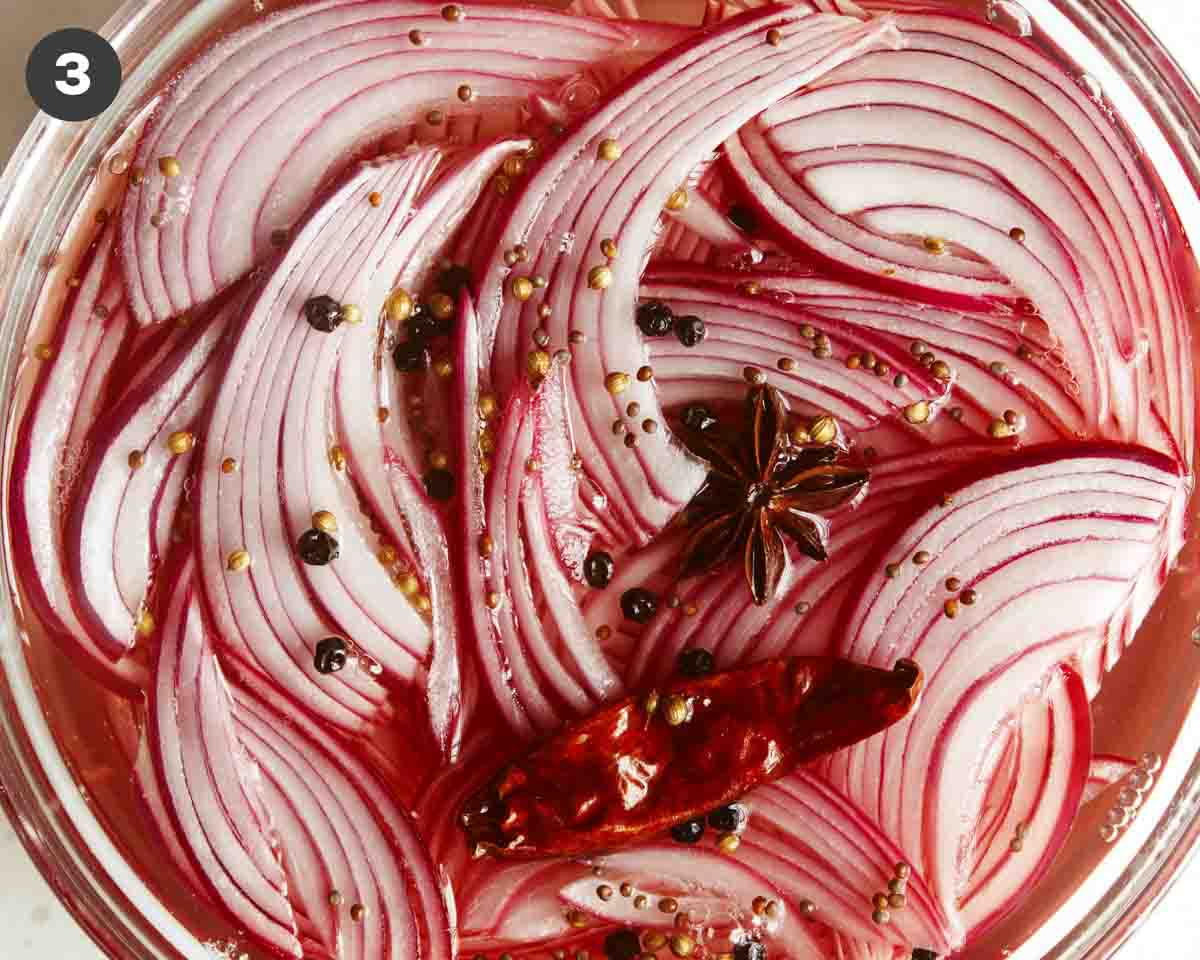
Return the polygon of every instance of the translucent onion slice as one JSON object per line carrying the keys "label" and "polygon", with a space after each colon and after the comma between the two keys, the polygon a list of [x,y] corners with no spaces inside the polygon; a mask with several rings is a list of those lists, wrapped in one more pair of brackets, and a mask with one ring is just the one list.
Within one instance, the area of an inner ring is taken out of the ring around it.
{"label": "translucent onion slice", "polygon": [[[770,8],[682,42],[630,80],[555,146],[524,184],[480,282],[480,355],[463,361],[486,367],[485,387],[507,395],[525,375],[529,339],[537,326],[545,329],[552,344],[566,344],[570,330],[588,339],[588,348],[575,351],[571,403],[579,451],[608,498],[608,511],[628,542],[643,542],[656,533],[697,489],[705,473],[701,464],[683,452],[666,429],[646,438],[631,452],[610,427],[630,401],[638,402],[646,417],[661,421],[661,409],[651,381],[633,378],[646,361],[645,347],[630,327],[636,300],[636,284],[665,204],[693,170],[725,137],[766,106],[865,51],[898,42],[887,22],[871,24],[796,8]],[[528,273],[547,279],[545,291],[525,302],[510,295],[515,274],[502,255],[520,244],[528,248]],[[599,248],[603,238],[615,240],[620,253],[609,263]],[[605,140],[617,141],[621,155],[612,161],[599,155]],[[765,40],[769,29],[781,30],[778,47]],[[552,305],[549,318],[538,315],[542,302]]]}
{"label": "translucent onion slice", "polygon": [[[1174,539],[1166,527],[1176,521],[1175,502],[1187,494],[1177,463],[1143,448],[1101,445],[1047,446],[985,466],[980,477],[952,490],[946,507],[937,499],[924,513],[918,501],[916,518],[899,537],[886,539],[865,566],[846,606],[847,630],[837,649],[842,656],[880,664],[905,655],[920,663],[928,680],[919,711],[884,734],[824,762],[829,778],[889,834],[928,878],[946,913],[952,917],[964,867],[955,842],[964,823],[976,823],[985,791],[971,775],[964,790],[964,771],[980,771],[997,733],[996,718],[1012,716],[1057,664],[1079,655],[1105,633],[1112,618],[1123,616],[1147,566],[1159,573],[1161,543]],[[1013,652],[1011,637],[1026,637],[1024,646]],[[945,583],[952,576],[959,581],[951,591]]]}
{"label": "translucent onion slice", "polygon": [[[376,334],[369,326],[345,323],[332,333],[316,332],[304,319],[303,305],[312,296],[327,295],[372,317],[381,309],[396,267],[391,255],[407,249],[403,229],[426,182],[442,158],[439,149],[429,148],[359,167],[317,207],[254,298],[229,355],[206,435],[200,478],[198,549],[207,597],[225,649],[327,721],[345,729],[358,729],[387,715],[383,684],[402,686],[423,676],[431,630],[376,557],[378,546],[355,491],[330,456],[331,440],[336,434],[332,400],[340,357],[357,353],[375,356]],[[381,679],[359,668],[324,677],[315,671],[312,654],[317,643],[330,634],[344,636],[382,668]],[[311,566],[300,560],[296,544],[317,511],[328,511],[335,517],[341,556],[328,566]],[[413,526],[437,524],[431,514],[412,511]],[[230,560],[239,550],[250,554],[248,568]],[[379,208],[367,201],[373,192],[384,198]],[[222,470],[227,457],[237,462],[232,473]]]}
{"label": "translucent onion slice", "polygon": [[63,529],[86,457],[85,437],[113,382],[110,375],[127,345],[131,321],[114,271],[113,232],[109,228],[99,238],[80,272],[80,285],[68,297],[48,345],[52,355],[41,364],[27,410],[17,431],[9,487],[13,556],[29,604],[45,627],[83,669],[110,688],[127,693],[135,692],[146,676],[146,666],[133,658],[119,659],[128,648],[103,634],[93,637],[82,625],[75,610]]}
{"label": "translucent onion slice", "polygon": [[[628,70],[679,37],[678,29],[663,25],[625,24],[567,16],[542,7],[475,6],[459,23],[441,17],[442,3],[318,0],[265,17],[228,37],[195,60],[170,85],[139,146],[135,162],[145,173],[145,184],[129,193],[123,212],[121,244],[131,305],[141,323],[165,319],[206,301],[270,256],[274,231],[291,230],[328,180],[387,133],[411,125],[466,84],[473,106],[460,112],[497,116],[535,91],[552,95],[563,81],[588,66],[612,57],[628,57]],[[183,173],[164,178],[158,160],[175,157]],[[491,136],[516,132],[492,129]]]}

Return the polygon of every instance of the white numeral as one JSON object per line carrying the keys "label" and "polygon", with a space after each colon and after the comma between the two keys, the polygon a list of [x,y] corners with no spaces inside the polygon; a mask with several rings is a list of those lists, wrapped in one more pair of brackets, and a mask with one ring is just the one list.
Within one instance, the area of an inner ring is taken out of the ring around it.
{"label": "white numeral", "polygon": [[63,94],[70,96],[76,96],[84,94],[91,88],[92,82],[88,72],[91,63],[85,55],[75,52],[67,52],[60,55],[56,62],[56,66],[66,68],[66,79],[55,81],[56,88]]}

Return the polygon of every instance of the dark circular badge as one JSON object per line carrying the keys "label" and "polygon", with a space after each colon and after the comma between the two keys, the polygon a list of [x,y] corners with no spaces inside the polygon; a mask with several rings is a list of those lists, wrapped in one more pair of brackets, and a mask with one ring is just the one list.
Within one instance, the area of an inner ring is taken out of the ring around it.
{"label": "dark circular badge", "polygon": [[96,117],[111,105],[117,95],[122,78],[120,61],[113,47],[101,36],[91,31],[78,28],[68,28],[49,34],[36,45],[27,61],[26,78],[28,91],[41,110],[58,120],[81,121]]}

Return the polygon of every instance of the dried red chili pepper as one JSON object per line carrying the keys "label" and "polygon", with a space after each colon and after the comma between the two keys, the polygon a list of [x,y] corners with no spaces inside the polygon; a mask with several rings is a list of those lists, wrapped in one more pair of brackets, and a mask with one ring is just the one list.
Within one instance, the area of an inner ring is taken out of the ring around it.
{"label": "dried red chili pepper", "polygon": [[875,734],[907,715],[923,686],[921,672],[914,662],[901,659],[891,672],[829,657],[771,659],[754,665],[694,679],[681,678],[659,693],[627,698],[562,731],[503,769],[465,804],[460,820],[476,853],[513,858],[571,857],[624,846],[735,800],[754,787],[781,778],[800,764]]}

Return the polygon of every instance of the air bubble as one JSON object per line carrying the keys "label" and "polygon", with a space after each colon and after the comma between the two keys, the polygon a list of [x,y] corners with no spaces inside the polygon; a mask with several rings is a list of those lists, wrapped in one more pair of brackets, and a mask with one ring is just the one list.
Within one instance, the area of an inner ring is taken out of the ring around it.
{"label": "air bubble", "polygon": [[1108,844],[1115,842],[1119,831],[1115,827],[1110,824],[1104,824],[1099,829],[1099,834],[1102,841]]}
{"label": "air bubble", "polygon": [[1103,90],[1098,80],[1089,74],[1085,73],[1079,76],[1078,81],[1080,86],[1091,100],[1100,103],[1103,99]]}
{"label": "air bubble", "polygon": [[560,97],[560,101],[571,113],[578,113],[590,109],[599,101],[601,90],[589,80],[577,79],[568,83],[564,88]]}
{"label": "air bubble", "polygon": [[1033,19],[1025,8],[1012,0],[991,0],[987,10],[987,17],[990,22],[999,28],[1014,36],[1024,38],[1033,35]]}
{"label": "air bubble", "polygon": [[571,254],[574,248],[576,240],[576,235],[572,232],[568,231],[561,234],[559,244],[559,253],[565,255]]}

